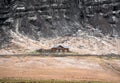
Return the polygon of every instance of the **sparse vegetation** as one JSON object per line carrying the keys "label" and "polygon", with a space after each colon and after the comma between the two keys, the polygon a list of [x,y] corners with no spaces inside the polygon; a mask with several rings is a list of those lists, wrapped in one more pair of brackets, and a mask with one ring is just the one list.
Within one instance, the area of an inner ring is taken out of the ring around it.
{"label": "sparse vegetation", "polygon": [[109,82],[94,81],[69,81],[55,80],[26,80],[20,79],[22,80],[18,79],[0,79],[0,83],[111,83]]}
{"label": "sparse vegetation", "polygon": [[42,52],[34,51],[32,52],[29,53],[31,54],[40,54]]}
{"label": "sparse vegetation", "polygon": [[115,59],[120,60],[120,55],[106,55],[102,56],[98,56],[101,58],[107,60],[114,60]]}

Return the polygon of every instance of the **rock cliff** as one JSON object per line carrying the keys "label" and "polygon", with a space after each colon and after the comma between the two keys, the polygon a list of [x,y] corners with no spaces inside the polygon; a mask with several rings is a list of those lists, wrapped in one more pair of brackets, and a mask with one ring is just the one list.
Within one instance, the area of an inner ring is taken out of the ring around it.
{"label": "rock cliff", "polygon": [[11,34],[11,32],[15,32],[16,34],[20,34],[34,40],[40,40],[43,38],[47,38],[68,37],[77,37],[92,36],[102,38],[106,36],[107,36],[111,38],[119,38],[120,34],[120,1],[118,0],[1,0],[0,3],[0,41],[1,47],[5,45],[10,42],[13,38]]}

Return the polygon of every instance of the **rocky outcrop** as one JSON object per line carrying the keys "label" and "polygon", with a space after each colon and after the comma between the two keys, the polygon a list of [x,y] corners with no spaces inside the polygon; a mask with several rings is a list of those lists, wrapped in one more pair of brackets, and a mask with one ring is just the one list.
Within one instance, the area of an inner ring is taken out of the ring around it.
{"label": "rocky outcrop", "polygon": [[21,34],[29,37],[36,40],[40,40],[42,38],[40,37],[45,38],[63,36],[80,36],[81,32],[84,32],[88,34],[89,35],[100,37],[106,36],[107,35],[110,37],[119,37],[120,35],[120,1],[118,0],[1,0],[0,5],[0,29],[1,33],[0,34],[3,41],[9,39],[10,39],[10,31],[13,31],[19,34],[20,33]]}
{"label": "rocky outcrop", "polygon": [[102,31],[102,33],[107,35],[109,34],[111,36],[119,36],[120,32],[119,34],[120,30],[119,28],[120,24],[119,26],[120,22],[120,1],[118,0],[90,0],[86,2],[85,1],[84,7],[85,5],[85,12],[84,10],[85,14],[84,12],[86,20],[86,21],[93,26],[93,27],[98,29]]}

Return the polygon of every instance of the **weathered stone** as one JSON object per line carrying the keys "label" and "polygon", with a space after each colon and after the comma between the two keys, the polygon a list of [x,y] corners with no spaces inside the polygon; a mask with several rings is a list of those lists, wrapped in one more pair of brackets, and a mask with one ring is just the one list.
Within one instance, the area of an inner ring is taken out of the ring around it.
{"label": "weathered stone", "polygon": [[[114,33],[116,33],[118,37],[119,35],[120,37],[120,0],[1,0],[0,3],[0,27],[3,27],[3,25],[5,29],[3,30],[2,28],[0,29],[2,33],[0,33],[1,34],[2,34],[7,31],[9,34],[10,29],[14,30],[15,32],[17,27],[18,32],[31,38],[38,40],[41,38],[39,37],[48,37],[67,36],[71,36],[80,30],[88,32],[89,34],[93,34],[95,36],[99,34],[101,34],[108,35],[113,37],[115,36]],[[10,18],[14,19],[13,20],[13,21],[5,22]],[[96,34],[96,29],[101,33]],[[90,30],[92,32],[90,33],[89,32]],[[89,25],[91,26],[86,26]],[[10,28],[5,28],[8,27]]]}

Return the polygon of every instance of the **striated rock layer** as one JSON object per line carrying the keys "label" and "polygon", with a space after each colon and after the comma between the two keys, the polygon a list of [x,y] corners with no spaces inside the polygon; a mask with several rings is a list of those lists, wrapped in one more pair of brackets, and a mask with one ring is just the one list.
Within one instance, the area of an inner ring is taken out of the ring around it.
{"label": "striated rock layer", "polygon": [[[82,38],[90,36],[103,38],[107,36],[108,38],[109,36],[108,40],[112,38],[119,38],[120,34],[120,1],[118,0],[0,0],[0,43],[0,47],[4,47],[14,39],[13,34],[12,32],[17,33],[15,34],[26,36],[29,38],[36,40],[42,40],[42,38],[47,38],[68,37],[80,37]],[[115,47],[117,46],[116,44]]]}

